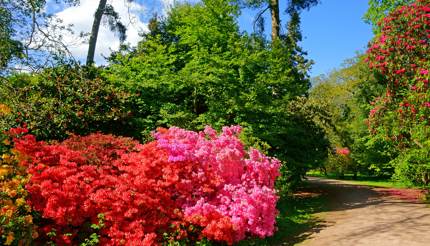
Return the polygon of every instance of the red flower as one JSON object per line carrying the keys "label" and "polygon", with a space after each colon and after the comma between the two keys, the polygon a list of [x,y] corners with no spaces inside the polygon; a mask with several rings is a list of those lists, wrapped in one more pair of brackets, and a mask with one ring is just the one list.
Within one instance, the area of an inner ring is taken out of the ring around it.
{"label": "red flower", "polygon": [[406,69],[404,68],[400,69],[395,71],[396,74],[401,74],[405,73]]}

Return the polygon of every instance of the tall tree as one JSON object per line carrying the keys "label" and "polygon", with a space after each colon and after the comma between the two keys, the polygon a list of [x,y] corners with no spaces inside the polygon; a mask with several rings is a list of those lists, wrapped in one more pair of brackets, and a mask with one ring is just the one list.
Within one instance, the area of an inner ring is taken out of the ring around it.
{"label": "tall tree", "polygon": [[279,0],[270,0],[271,17],[272,29],[272,40],[274,40],[278,38],[279,37],[280,29],[280,25],[279,6]]}
{"label": "tall tree", "polygon": [[[254,23],[263,23],[263,14],[268,10],[270,10],[271,20],[271,29],[272,27],[271,34],[272,40],[275,40],[280,37],[280,29],[281,23],[279,6],[280,6],[279,0],[245,0],[245,5],[256,8],[263,8],[257,15]],[[319,0],[287,0],[287,11],[291,16],[291,13],[295,12],[299,13],[301,10],[308,9],[313,6],[319,3]]]}
{"label": "tall tree", "polygon": [[87,57],[87,65],[94,63],[94,57],[97,39],[100,25],[103,14],[104,11],[106,6],[107,0],[100,0],[99,4],[94,16],[94,19],[91,31],[91,34],[89,42],[89,47]]}
{"label": "tall tree", "polygon": [[[90,65],[94,63],[94,59],[96,46],[100,25],[103,17],[107,18],[108,25],[110,30],[118,34],[121,42],[125,41],[126,37],[126,32],[127,30],[125,26],[121,21],[119,15],[115,10],[111,4],[107,3],[107,0],[100,0],[98,7],[94,15],[94,19],[92,27],[91,32],[89,43],[89,47],[87,55],[87,60],[85,64]],[[127,2],[131,2],[134,0],[127,0]]]}

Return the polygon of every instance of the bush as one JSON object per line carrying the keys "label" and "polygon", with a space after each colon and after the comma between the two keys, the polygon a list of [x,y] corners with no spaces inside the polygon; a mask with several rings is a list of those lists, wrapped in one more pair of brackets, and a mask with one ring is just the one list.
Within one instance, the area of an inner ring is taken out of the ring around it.
{"label": "bush", "polygon": [[12,139],[26,132],[26,130],[22,128],[17,128],[3,133],[0,146],[4,146],[0,151],[0,236],[0,245],[17,245],[18,241],[22,245],[30,245],[34,238],[38,237],[37,231],[33,221],[35,214],[26,202],[28,194],[24,187],[28,181],[29,177],[25,167],[18,164],[16,153],[10,150],[12,143]]}
{"label": "bush", "polygon": [[38,74],[22,74],[10,76],[5,83],[0,84],[0,104],[8,106],[10,115],[4,118],[0,117],[0,130],[5,130],[15,126],[19,123],[24,122],[28,125],[28,129],[40,140],[65,139],[70,133],[81,134],[88,134],[95,131],[101,131],[109,133],[114,131],[118,134],[132,135],[134,131],[127,121],[132,115],[127,99],[129,95],[121,91],[98,75],[98,69],[66,66],[62,66],[46,70]]}
{"label": "bush", "polygon": [[16,149],[20,154],[20,166],[26,166],[31,177],[26,186],[28,193],[28,202],[41,216],[38,231],[42,242],[52,241],[58,244],[67,244],[87,241],[91,238],[105,245],[145,245],[176,241],[183,241],[188,244],[205,238],[230,244],[251,236],[265,237],[272,235],[275,230],[276,204],[278,198],[274,189],[274,182],[279,173],[279,160],[269,158],[252,148],[247,151],[237,136],[240,131],[240,127],[225,127],[219,136],[210,126],[198,133],[173,127],[169,129],[159,129],[155,136],[157,140],[143,145],[131,139],[100,134],[94,134],[84,137],[74,136],[62,142],[49,144],[36,141],[34,136],[28,135],[16,140]]}

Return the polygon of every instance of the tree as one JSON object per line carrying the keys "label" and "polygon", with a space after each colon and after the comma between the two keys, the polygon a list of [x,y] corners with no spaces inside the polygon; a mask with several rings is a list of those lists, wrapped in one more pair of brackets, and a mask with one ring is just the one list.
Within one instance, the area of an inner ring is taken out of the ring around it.
{"label": "tree", "polygon": [[86,60],[87,65],[91,65],[94,61],[94,56],[96,45],[99,29],[104,10],[106,6],[107,0],[100,0],[99,4],[94,16],[94,19],[91,31],[91,34],[89,42],[89,47],[87,57],[87,62]]}
{"label": "tree", "polygon": [[[91,34],[88,47],[87,61],[87,65],[90,65],[94,63],[94,57],[100,25],[103,17],[107,18],[107,20],[110,30],[114,32],[119,35],[119,41],[124,42],[127,37],[126,35],[127,29],[123,23],[122,23],[120,18],[118,14],[113,7],[113,6],[107,3],[107,0],[100,0],[99,4],[95,13],[94,18],[93,25],[91,29]],[[127,0],[127,2],[131,2],[134,0]]]}
{"label": "tree", "polygon": [[[62,21],[56,17],[48,14],[45,10],[46,1],[42,0],[34,0],[30,1],[24,0],[2,0],[0,3],[0,38],[1,58],[0,75],[5,75],[15,72],[19,72],[23,71],[30,72],[37,72],[44,68],[55,66],[59,64],[74,63],[76,62],[68,48],[68,45],[63,42],[63,35],[72,31],[70,27],[63,25]],[[78,0],[59,0],[55,3],[63,3],[67,6],[78,4]],[[0,78],[4,80],[5,76]]]}
{"label": "tree", "polygon": [[279,0],[270,0],[270,4],[271,16],[272,36],[272,40],[276,40],[279,36],[280,26],[279,4]]}
{"label": "tree", "polygon": [[[279,0],[245,0],[245,5],[256,8],[263,8],[257,15],[254,23],[260,23],[260,26],[265,24],[261,24],[264,22],[263,15],[267,10],[270,10],[271,20],[271,36],[273,41],[280,37],[280,31],[281,23],[279,5]],[[314,5],[318,4],[319,0],[288,0],[287,12],[291,15],[295,12],[298,13],[304,9],[308,9]]]}
{"label": "tree", "polygon": [[[98,7],[94,15],[94,19],[92,27],[91,32],[88,51],[86,65],[90,65],[94,63],[94,58],[99,29],[101,22],[103,17],[106,17],[108,21],[108,24],[111,30],[119,35],[119,38],[121,42],[125,41],[126,37],[126,26],[122,23],[118,14],[114,9],[113,6],[107,3],[107,0],[100,0]],[[132,2],[134,0],[127,0],[128,2]]]}
{"label": "tree", "polygon": [[12,19],[11,13],[6,9],[2,6],[0,6],[0,69],[6,67],[10,59],[14,57],[19,57],[23,50],[22,43],[12,38],[13,32],[11,25]]}
{"label": "tree", "polygon": [[[356,176],[358,172],[367,174],[391,176],[393,170],[389,162],[394,151],[391,144],[381,141],[371,141],[367,125],[364,123],[369,114],[370,109],[369,104],[384,91],[384,86],[378,84],[372,73],[364,61],[364,54],[353,59],[347,60],[342,68],[331,72],[326,76],[321,76],[314,79],[314,86],[312,89],[308,100],[301,104],[308,116],[312,118],[314,122],[324,130],[326,136],[330,143],[330,148],[329,157],[324,166],[324,170],[337,173],[340,177],[345,173],[354,173]],[[349,151],[348,155],[342,154],[341,149],[346,149]]]}

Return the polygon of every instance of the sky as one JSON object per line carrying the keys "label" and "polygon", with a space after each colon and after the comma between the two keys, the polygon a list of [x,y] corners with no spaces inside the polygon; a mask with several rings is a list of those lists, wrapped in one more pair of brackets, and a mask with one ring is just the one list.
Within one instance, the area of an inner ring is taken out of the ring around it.
{"label": "sky", "polygon": [[[308,57],[315,62],[310,73],[311,77],[326,73],[341,66],[344,60],[355,56],[357,52],[364,52],[368,43],[372,37],[371,25],[365,24],[362,18],[367,8],[367,0],[321,0],[320,4],[302,13],[302,32],[304,40],[301,45],[308,53]],[[146,23],[155,11],[165,15],[175,0],[139,0],[129,3],[125,0],[109,0],[128,28],[126,41],[134,46],[140,41],[139,33],[147,31]],[[77,6],[67,6],[55,4],[55,0],[48,0],[46,12],[54,14],[62,19],[66,25],[72,24],[76,37],[80,32],[90,32],[95,10],[99,1],[95,0],[80,0],[81,4]],[[113,50],[119,49],[119,39],[103,24],[100,29],[95,58],[97,64],[105,64],[105,58]],[[65,42],[69,44],[70,50],[78,60],[84,62],[89,44],[81,42],[76,42],[77,38],[69,34],[65,34]],[[256,10],[244,10],[238,21],[242,31],[253,32],[252,24],[256,14]],[[266,15],[267,32],[270,32],[270,16]],[[285,10],[284,1],[281,0],[281,11]],[[283,21],[282,26],[285,26],[286,15],[281,17]]]}
{"label": "sky", "polygon": [[321,4],[302,14],[302,29],[304,40],[302,44],[303,48],[308,52],[309,58],[313,59],[315,63],[311,72],[313,76],[326,73],[341,66],[344,60],[355,56],[357,51],[363,53],[367,50],[367,43],[372,39],[373,35],[371,26],[363,21],[362,17],[367,10],[367,0],[322,0]]}

